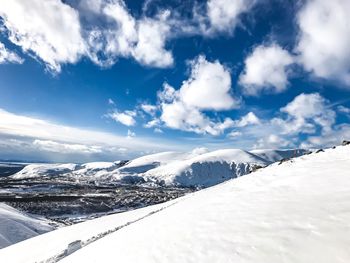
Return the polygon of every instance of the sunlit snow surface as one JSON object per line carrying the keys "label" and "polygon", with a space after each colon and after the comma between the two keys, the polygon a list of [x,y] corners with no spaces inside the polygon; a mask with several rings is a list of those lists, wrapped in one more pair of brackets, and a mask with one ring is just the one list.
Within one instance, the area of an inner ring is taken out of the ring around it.
{"label": "sunlit snow surface", "polygon": [[108,216],[67,227],[30,239],[0,250],[0,258],[5,262],[38,262],[47,260],[65,262],[252,262],[285,262],[325,262],[350,262],[350,172],[350,146],[341,146],[334,149],[303,156],[281,164],[277,163],[253,173],[185,196],[165,203],[125,213]]}

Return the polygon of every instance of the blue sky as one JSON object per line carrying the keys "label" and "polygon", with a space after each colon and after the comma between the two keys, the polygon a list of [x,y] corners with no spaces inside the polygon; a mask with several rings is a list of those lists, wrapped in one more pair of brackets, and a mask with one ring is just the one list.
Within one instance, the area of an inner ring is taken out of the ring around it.
{"label": "blue sky", "polygon": [[26,1],[14,0],[0,3],[0,159],[11,159],[82,162],[86,161],[127,159],[143,154],[168,150],[185,151],[200,147],[212,149],[225,148],[307,148],[331,146],[350,136],[350,41],[349,0],[324,1],[320,0],[293,1],[271,0],[247,0],[170,1],[68,0]]}

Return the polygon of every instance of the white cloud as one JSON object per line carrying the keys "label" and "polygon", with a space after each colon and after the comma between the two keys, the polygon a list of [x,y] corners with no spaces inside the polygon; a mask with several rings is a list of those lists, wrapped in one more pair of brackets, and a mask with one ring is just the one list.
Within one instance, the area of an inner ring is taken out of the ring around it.
{"label": "white cloud", "polygon": [[170,34],[170,27],[167,23],[167,19],[171,12],[167,10],[160,14],[154,19],[144,18],[138,22],[138,40],[136,45],[132,52],[132,54],[136,60],[142,64],[150,66],[158,67],[162,68],[170,66],[173,64],[174,60],[171,52],[166,50],[165,47],[166,41]]}
{"label": "white cloud", "polygon": [[247,12],[254,4],[256,0],[209,0],[207,5],[202,4],[203,12],[199,15],[195,14],[193,19],[183,18],[177,11],[163,10],[159,9],[153,16],[147,16],[143,14],[137,17],[131,13],[123,0],[103,0],[69,1],[69,5],[63,0],[29,0],[25,1],[17,0],[10,1],[0,0],[0,15],[10,39],[14,44],[21,46],[23,51],[44,62],[48,69],[56,73],[61,71],[61,65],[78,62],[81,57],[88,57],[96,64],[102,67],[109,67],[115,64],[119,57],[132,58],[143,65],[162,68],[172,66],[174,62],[172,51],[167,48],[167,42],[171,39],[199,35],[210,36],[218,32],[231,33],[240,21],[241,14]]}
{"label": "white cloud", "polygon": [[258,149],[279,149],[284,148],[288,146],[294,146],[291,141],[285,139],[277,135],[273,134],[270,135],[264,138],[259,139],[255,145],[254,144],[253,148]]}
{"label": "white cloud", "polygon": [[163,133],[163,131],[159,128],[155,128],[154,131],[156,133]]}
{"label": "white cloud", "polygon": [[116,110],[113,112],[108,114],[107,116],[116,121],[126,126],[132,126],[136,125],[136,120],[133,118],[136,116],[136,112],[132,111],[128,111],[120,112]]}
{"label": "white cloud", "polygon": [[255,96],[264,91],[269,91],[273,93],[279,93],[285,90],[288,84],[288,66],[294,63],[293,57],[286,50],[275,44],[268,46],[257,46],[254,50],[245,60],[245,71],[240,75],[239,82],[244,87],[243,92],[247,95],[251,95]]}
{"label": "white cloud", "polygon": [[284,130],[284,133],[290,134],[291,133],[315,133],[315,125],[320,126],[324,132],[330,131],[332,126],[335,122],[336,113],[328,107],[328,101],[318,94],[319,93],[305,94],[303,93],[294,98],[294,100],[287,104],[285,107],[281,108],[281,112],[289,114],[286,120],[279,119],[277,118],[272,121]]}
{"label": "white cloud", "polygon": [[296,51],[300,53],[300,62],[306,70],[312,72],[316,77],[340,81],[350,87],[350,31],[349,20],[350,0],[334,0],[330,1],[318,0],[308,0],[299,13],[297,19],[300,30],[299,40],[296,47]]}
{"label": "white cloud", "polygon": [[233,123],[231,119],[228,118],[223,121],[224,122],[212,120],[203,113],[196,108],[190,107],[180,101],[175,101],[169,104],[165,103],[162,104],[162,112],[161,119],[167,127],[187,131],[194,132],[199,134],[203,134],[207,133],[216,136],[222,133],[226,128],[232,127]]}
{"label": "white cloud", "polygon": [[211,26],[211,30],[218,31],[224,31],[232,33],[235,28],[239,22],[241,14],[242,14],[250,10],[253,5],[255,1],[253,0],[209,0],[207,3],[207,13]]}
{"label": "white cloud", "polygon": [[[23,51],[28,53],[43,61],[52,72],[61,72],[61,64],[75,63],[83,56],[87,56],[95,63],[103,67],[111,66],[116,62],[118,57],[132,57],[141,64],[154,67],[167,67],[173,64],[172,52],[165,49],[166,42],[170,35],[171,28],[167,20],[171,12],[166,10],[153,17],[142,17],[138,19],[132,16],[122,0],[104,1],[81,1],[75,9],[59,0],[32,0],[24,1],[16,0],[10,1],[0,0],[0,15],[3,19],[3,23],[9,35],[9,39],[15,44],[22,47]],[[81,15],[89,19],[80,19]]]}
{"label": "white cloud", "polygon": [[0,42],[0,64],[7,63],[13,63],[22,64],[24,61],[24,59],[23,59],[16,54],[16,53],[9,50],[5,47],[3,43]]}
{"label": "white cloud", "polygon": [[348,124],[342,124],[334,127],[334,129],[330,131],[325,134],[321,134],[320,136],[313,136],[309,137],[306,141],[301,144],[301,147],[306,148],[327,147],[335,146],[336,145],[340,145],[343,140],[350,140],[350,125]]}
{"label": "white cloud", "polygon": [[152,116],[154,116],[157,110],[158,110],[157,106],[149,104],[141,104],[140,106],[143,111]]}
{"label": "white cloud", "polygon": [[238,131],[232,131],[228,133],[227,136],[228,137],[232,139],[235,138],[242,136],[242,132]]}
{"label": "white cloud", "polygon": [[115,105],[115,103],[110,97],[108,100],[108,104],[111,105]]}
{"label": "white cloud", "polygon": [[2,17],[4,25],[8,32],[10,41],[22,48],[24,52],[29,52],[44,61],[48,68],[53,71],[59,72],[61,69],[61,64],[68,63],[75,63],[85,52],[85,43],[81,36],[81,31],[78,12],[74,9],[58,0],[29,0],[25,1],[17,0],[8,1],[4,0],[0,0],[0,16]]}
{"label": "white cloud", "polygon": [[85,160],[87,154],[94,155],[94,160],[98,159],[102,160],[109,159],[116,159],[121,158],[119,154],[123,153],[122,158],[132,157],[140,154],[145,151],[154,151],[183,150],[181,145],[178,145],[160,138],[156,139],[140,137],[135,137],[131,140],[126,140],[126,135],[118,135],[110,133],[61,125],[50,121],[14,114],[0,109],[0,154],[1,158],[17,157],[13,156],[14,152],[18,156],[31,159],[48,157],[48,152],[55,153],[51,160],[56,160],[59,155],[63,161],[70,161],[65,159],[72,156],[55,154],[60,152],[60,150],[77,154],[75,160]]}
{"label": "white cloud", "polygon": [[41,150],[51,152],[67,154],[72,153],[77,153],[90,154],[101,153],[102,151],[102,147],[100,146],[87,145],[79,144],[74,144],[62,143],[54,141],[48,140],[40,140],[36,139],[35,141],[34,139],[33,145]]}
{"label": "white cloud", "polygon": [[[259,119],[258,127],[254,125],[249,125],[241,127],[237,127],[238,121],[235,121],[233,135],[233,139],[237,132],[242,133],[239,139],[239,143],[243,143],[243,147],[250,145],[254,148],[286,148],[304,147],[308,148],[305,143],[300,146],[300,142],[306,142],[311,145],[311,138],[315,138],[313,144],[316,145],[316,139],[320,145],[329,145],[328,141],[328,137],[334,139],[330,139],[334,144],[337,139],[339,144],[342,139],[346,138],[345,127],[349,125],[344,123],[344,127],[340,125],[335,125],[336,113],[332,108],[332,104],[318,93],[305,94],[303,93],[297,96],[283,107],[281,107],[279,112],[275,118],[273,115],[271,119]],[[230,137],[230,133],[226,136]],[[241,120],[245,119],[242,116]]]}
{"label": "white cloud", "polygon": [[162,12],[152,18],[144,17],[137,19],[132,16],[128,10],[124,2],[120,0],[114,1],[102,1],[98,4],[99,8],[93,12],[101,19],[109,18],[107,23],[102,26],[93,28],[88,35],[88,40],[90,51],[90,57],[96,63],[102,66],[109,66],[114,64],[118,56],[125,57],[132,57],[141,64],[154,67],[167,67],[173,65],[173,57],[171,52],[165,49],[165,45],[170,33],[170,26],[167,20],[170,14],[168,10]]}
{"label": "white cloud", "polygon": [[132,138],[136,136],[136,133],[132,131],[129,129],[128,128],[127,134],[127,138],[130,138],[128,139]]}
{"label": "white cloud", "polygon": [[154,119],[152,120],[147,122],[144,126],[146,128],[151,128],[160,126],[161,123],[159,119]]}
{"label": "white cloud", "polygon": [[227,118],[223,121],[212,120],[202,111],[207,110],[215,110],[215,111],[231,109],[238,106],[239,102],[231,94],[231,79],[229,71],[222,65],[218,61],[212,62],[207,61],[204,56],[200,56],[190,63],[191,69],[191,73],[189,79],[183,82],[179,90],[176,90],[165,82],[164,86],[164,90],[158,93],[158,97],[160,101],[161,115],[160,119],[168,127],[202,134],[207,133],[213,135],[219,135],[226,129],[232,126],[234,123],[231,119]]}
{"label": "white cloud", "polygon": [[227,110],[238,106],[238,100],[234,99],[230,93],[231,89],[231,79],[230,72],[218,61],[210,62],[206,60],[204,56],[200,56],[191,62],[191,74],[189,79],[183,82],[178,95],[181,101],[189,107],[194,107],[203,110]]}
{"label": "white cloud", "polygon": [[339,105],[337,108],[338,111],[342,113],[349,114],[350,114],[350,108],[346,107],[342,105]]}
{"label": "white cloud", "polygon": [[259,119],[253,112],[249,112],[249,113],[242,117],[240,120],[236,121],[234,126],[237,127],[244,127],[250,125],[256,125],[260,124],[260,120]]}
{"label": "white cloud", "polygon": [[[88,29],[87,40],[89,48],[89,57],[97,64],[106,67],[113,65],[119,56],[128,57],[132,55],[132,51],[137,41],[137,35],[136,26],[137,22],[129,12],[124,2],[116,0],[118,1],[99,1],[94,9],[91,10],[98,20],[107,20],[105,23],[99,26],[94,25],[92,30]],[[87,9],[91,8],[89,2],[84,2],[83,6]]]}

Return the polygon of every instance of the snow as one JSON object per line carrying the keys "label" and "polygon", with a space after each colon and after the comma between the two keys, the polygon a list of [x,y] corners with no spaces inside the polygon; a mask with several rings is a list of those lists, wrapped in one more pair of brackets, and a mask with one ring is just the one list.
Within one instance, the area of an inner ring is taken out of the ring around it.
{"label": "snow", "polygon": [[[89,177],[98,184],[102,181],[128,183],[145,183],[151,185],[182,186],[183,187],[208,187],[222,182],[226,180],[238,177],[251,172],[258,166],[265,166],[275,161],[292,156],[293,150],[286,151],[266,150],[254,151],[250,152],[237,149],[228,149],[213,151],[209,152],[206,148],[198,148],[188,152],[165,152],[142,156],[131,161],[125,164],[120,162],[99,162],[87,163],[82,165],[66,164],[57,165],[53,164],[29,165],[12,177],[17,179],[47,175],[63,175],[72,176],[77,180]],[[300,154],[305,152],[300,151]]]}
{"label": "snow", "polygon": [[[248,175],[196,192],[166,203],[116,215],[108,216],[67,227],[30,239],[0,250],[0,258],[5,262],[36,262],[52,259],[57,253],[71,247],[75,253],[61,253],[60,262],[136,262],[232,262],[307,263],[312,262],[325,263],[350,262],[350,176],[349,172],[350,162],[350,146],[341,146],[334,149],[328,149],[323,152],[306,155],[281,164],[277,163]],[[92,236],[99,238],[86,242]],[[114,231],[104,231],[114,226]]]}
{"label": "snow", "polygon": [[308,150],[300,149],[283,150],[263,149],[259,149],[250,151],[252,153],[262,158],[271,163],[275,162],[282,159],[287,159],[296,157],[304,155],[304,154],[309,152]]}
{"label": "snow", "polygon": [[26,166],[20,171],[12,176],[12,178],[16,179],[31,178],[40,176],[53,175],[58,175],[70,172],[76,169],[77,165],[78,164],[71,163],[68,163],[64,164],[31,164]]}
{"label": "snow", "polygon": [[89,162],[91,163],[86,163],[82,165],[82,167],[88,170],[95,170],[108,169],[116,166],[116,163],[112,162]]}
{"label": "snow", "polygon": [[[43,235],[38,236],[35,238],[29,239],[0,250],[0,256],[1,262],[21,262],[25,263],[36,262],[55,262],[55,259],[60,258],[74,248],[74,244],[88,244],[96,239],[97,239],[114,232],[134,222],[150,215],[155,212],[160,210],[172,204],[175,201],[171,201],[165,204],[156,205],[131,211],[127,213],[123,213],[106,216],[92,220],[61,228]],[[23,253],[18,253],[19,250]]]}
{"label": "snow", "polygon": [[131,161],[127,164],[119,169],[118,172],[121,173],[130,173],[128,174],[137,173],[142,173],[159,166],[168,164],[169,162],[181,160],[191,157],[193,154],[192,152],[188,153],[174,152],[163,152],[154,154],[148,155],[146,155]]}
{"label": "snow", "polygon": [[205,153],[186,160],[174,161],[150,170],[145,173],[144,177],[149,180],[157,182],[160,182],[165,185],[195,186],[206,187],[211,186],[229,179],[244,175],[252,171],[255,165],[267,165],[267,162],[261,158],[246,151],[235,149],[226,149]]}
{"label": "snow", "polygon": [[53,223],[48,220],[43,219],[38,217],[31,216],[27,214],[21,212],[5,204],[0,203],[0,249],[26,239],[30,238],[49,231],[53,230],[55,228],[49,223]]}

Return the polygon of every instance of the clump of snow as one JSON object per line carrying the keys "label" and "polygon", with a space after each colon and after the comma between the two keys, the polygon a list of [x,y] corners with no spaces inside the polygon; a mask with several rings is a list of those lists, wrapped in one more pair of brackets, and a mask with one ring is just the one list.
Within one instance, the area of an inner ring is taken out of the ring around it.
{"label": "clump of snow", "polygon": [[0,249],[13,244],[21,241],[44,233],[55,229],[51,222],[45,219],[32,216],[21,212],[5,204],[0,203]]}

